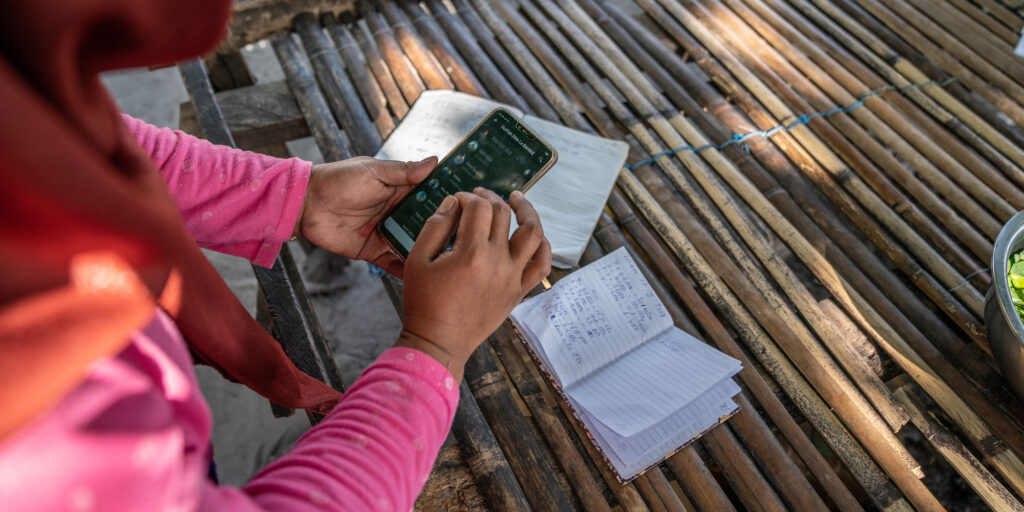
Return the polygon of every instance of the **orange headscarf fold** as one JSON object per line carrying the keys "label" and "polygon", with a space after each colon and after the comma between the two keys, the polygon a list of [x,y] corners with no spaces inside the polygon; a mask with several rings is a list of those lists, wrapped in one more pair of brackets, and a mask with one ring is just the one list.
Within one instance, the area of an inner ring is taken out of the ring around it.
{"label": "orange headscarf fold", "polygon": [[158,304],[172,316],[197,358],[282,405],[326,413],[341,395],[297,369],[270,336],[248,314],[182,227],[178,211],[157,169],[131,137],[98,74],[111,69],[170,63],[209,52],[223,34],[230,7],[229,0],[89,0],[49,0],[42,2],[0,2],[0,404],[0,440],[51,406],[84,378],[92,361],[121,351],[135,332],[151,319]]}

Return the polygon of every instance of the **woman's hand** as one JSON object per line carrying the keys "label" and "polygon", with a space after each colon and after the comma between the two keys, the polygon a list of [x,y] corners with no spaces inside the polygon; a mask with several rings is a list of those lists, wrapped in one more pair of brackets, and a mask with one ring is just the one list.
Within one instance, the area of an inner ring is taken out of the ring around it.
{"label": "woman's hand", "polygon": [[402,262],[378,233],[376,227],[383,217],[420,182],[427,176],[437,163],[436,156],[417,162],[407,162],[380,160],[369,157],[356,157],[346,160],[313,166],[307,194],[295,228],[295,234],[306,238],[319,247],[349,258],[368,261],[399,277],[403,274]]}
{"label": "woman's hand", "polygon": [[[429,354],[447,367],[457,380],[461,380],[464,364],[475,348],[499,326],[530,289],[550,272],[551,252],[536,211],[519,191],[510,196],[511,207],[492,191],[479,188],[472,193],[461,192],[447,198],[426,222],[405,263],[404,308],[403,331],[396,345],[414,348]],[[514,210],[519,227],[509,239],[510,219]],[[450,251],[444,250],[454,231],[457,237]]]}

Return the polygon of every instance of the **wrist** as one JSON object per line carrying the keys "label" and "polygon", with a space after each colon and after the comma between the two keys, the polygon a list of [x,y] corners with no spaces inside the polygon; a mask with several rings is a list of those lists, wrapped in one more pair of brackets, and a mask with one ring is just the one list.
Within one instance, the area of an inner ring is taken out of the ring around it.
{"label": "wrist", "polygon": [[302,222],[310,197],[310,192],[312,189],[314,178],[317,174],[318,163],[311,166],[310,174],[307,182],[307,186],[294,226],[291,239],[293,240],[302,236]]}
{"label": "wrist", "polygon": [[456,381],[460,383],[463,377],[464,367],[468,357],[452,353],[437,343],[403,328],[394,346],[399,347],[411,348],[417,350],[426,354],[434,359],[448,370]]}

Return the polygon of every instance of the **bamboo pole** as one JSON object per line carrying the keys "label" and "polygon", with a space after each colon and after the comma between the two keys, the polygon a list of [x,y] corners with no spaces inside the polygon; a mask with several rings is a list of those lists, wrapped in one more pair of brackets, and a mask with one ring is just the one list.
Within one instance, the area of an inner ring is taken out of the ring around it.
{"label": "bamboo pole", "polygon": [[372,122],[364,109],[352,84],[347,77],[341,57],[317,22],[313,14],[306,12],[296,16],[293,23],[300,36],[305,51],[310,60],[317,80],[331,110],[343,129],[348,133],[360,133],[360,137],[349,137],[348,143],[357,155],[371,155],[375,153],[382,141]]}
{"label": "bamboo pole", "polygon": [[[787,328],[781,325],[781,324],[777,324],[773,326],[776,330],[783,330],[787,332]],[[739,272],[735,270],[731,272],[731,274],[735,275],[740,273]],[[730,272],[726,271],[724,272],[719,271],[721,272],[719,273],[725,274],[729,274]],[[722,258],[715,258],[716,262],[717,261]],[[879,495],[882,493],[874,495],[875,496],[881,496]],[[767,313],[767,308],[765,313],[770,315],[770,313]],[[789,336],[787,337],[792,337],[792,332]],[[531,41],[536,39],[532,38],[531,37]],[[880,490],[877,488],[873,490]],[[537,19],[535,19],[535,22],[537,22]],[[866,485],[869,487],[870,489],[870,485]],[[743,286],[741,285],[736,285],[739,286]],[[828,436],[826,433],[826,437]],[[857,469],[861,469],[863,468],[859,468]],[[785,336],[782,337],[785,338]]]}
{"label": "bamboo pole", "polygon": [[488,93],[497,100],[524,110],[528,108],[525,101],[512,84],[496,66],[461,22],[451,14],[439,0],[429,0],[427,4],[434,19],[439,23],[445,34],[465,60],[468,68],[476,72],[472,73],[484,84]]}
{"label": "bamboo pole", "polygon": [[[545,98],[534,89],[524,72],[519,69],[504,49],[496,41],[494,35],[489,33],[484,23],[470,7],[462,0],[452,0],[451,2],[463,23],[469,30],[500,72],[499,74],[507,78],[516,88],[537,116],[550,120],[558,119],[558,115]],[[444,7],[436,0],[430,0],[432,6],[435,2],[440,7],[431,10],[438,11]]]}
{"label": "bamboo pole", "polygon": [[[850,171],[845,162],[803,124],[794,127],[789,133],[815,156],[825,169],[841,183],[889,229],[900,234],[900,238],[945,287],[955,288],[964,282],[964,278],[919,235],[917,231],[924,231],[941,247],[950,248],[950,243],[932,222],[924,217],[913,203],[893,189],[894,196],[884,202]],[[781,119],[792,119],[796,116],[783,101],[731,54],[714,35],[681,5],[663,0],[659,0],[675,19],[696,35],[726,66],[744,86],[748,87],[770,112]],[[816,123],[816,129],[843,152],[843,157],[859,170],[882,176],[880,172],[823,119],[817,118],[810,123]],[[961,288],[952,290],[976,316],[982,300],[977,290]],[[927,290],[935,294],[934,302],[946,308],[949,294],[940,287]],[[764,75],[784,90],[788,89],[774,74]],[[789,94],[786,99],[797,104],[803,103],[797,94]],[[652,5],[651,0],[636,0],[647,10]],[[896,219],[897,213],[910,221],[913,228]],[[914,278],[918,276],[915,271],[907,274]],[[898,262],[908,266],[907,260]]]}
{"label": "bamboo pole", "polygon": [[[929,40],[925,34],[912,24],[918,19],[904,20],[888,8],[872,0],[857,0],[859,7],[869,12],[923,55],[934,61],[967,87],[981,96],[1012,119],[1019,125],[1024,125],[1024,110],[1019,103],[1024,96],[1024,89],[987,63],[981,67],[985,68],[984,78],[978,76],[973,70]],[[849,12],[849,0],[841,0],[841,6]],[[995,78],[990,86],[988,78]]]}
{"label": "bamboo pole", "polygon": [[[827,229],[843,247],[839,251],[788,194],[742,149],[734,145],[724,150],[756,184],[761,191],[803,234],[840,272],[912,345],[916,351],[926,357],[929,363],[941,372],[952,368],[947,361],[926,345],[930,341],[920,333],[927,332],[946,358],[952,358],[965,368],[969,375],[984,376],[975,380],[985,385],[1000,381],[994,370],[965,348],[961,339],[954,335],[872,254],[868,253],[862,243],[845,230],[837,217],[810,192],[797,193],[797,197],[811,202],[809,210],[814,212],[823,229]],[[597,20],[608,33],[672,98],[676,105],[684,104],[683,110],[716,140],[726,140],[730,132],[688,96],[683,87],[702,96],[704,104],[722,106],[711,111],[739,125],[732,125],[733,132],[748,132],[749,124],[711,88],[690,76],[678,56],[671,53],[658,41],[638,27],[631,26],[632,20],[625,17],[613,4],[606,4],[601,12],[593,2],[580,3],[593,16],[611,14]],[[764,140],[757,139],[749,143],[751,152],[768,165],[788,165],[783,156]],[[637,37],[647,36],[648,47],[658,51],[656,60],[646,53],[618,26],[619,22],[631,27]],[[666,74],[660,62],[683,74],[682,85]],[[871,283],[854,263],[847,258],[847,252],[858,259],[875,282]],[[885,286],[888,293],[882,294],[876,286]],[[982,387],[990,397],[996,394],[988,388]],[[887,295],[899,306],[896,310]],[[948,383],[956,380],[944,376]]]}
{"label": "bamboo pole", "polygon": [[920,397],[921,393],[912,383],[906,383],[895,391],[896,397],[904,404],[916,427],[937,451],[945,458],[992,509],[1002,511],[1024,511],[1024,505],[993,476],[956,437],[953,433],[942,426],[924,404]]}
{"label": "bamboo pole", "polygon": [[[903,26],[911,25],[924,34],[951,55],[1000,88],[1019,103],[1024,102],[1024,86],[1019,82],[1024,82],[1024,68],[1012,53],[1001,48],[992,48],[983,44],[983,39],[974,34],[972,45],[962,43],[959,38],[942,27],[940,23],[933,21],[904,0],[887,0],[885,7],[903,19]],[[957,28],[958,33],[971,33],[974,23]],[[936,17],[941,11],[931,8],[931,16]],[[871,3],[860,3],[866,7]]]}
{"label": "bamboo pole", "polygon": [[[936,218],[982,260],[991,252],[990,243],[910,171],[911,167],[916,170],[990,239],[994,239],[1002,224],[986,212],[982,206],[953,183],[937,168],[866,109],[857,107],[848,114],[840,111],[826,119],[819,117],[809,123],[820,135],[827,136],[822,127],[833,127],[848,138],[889,175],[862,174],[878,192],[901,193],[887,181],[889,176]],[[692,12],[708,26],[734,34],[720,39],[741,62],[767,82],[800,112],[827,112],[836,107],[825,94],[759,37],[730,16],[727,9],[712,6],[713,13],[702,7],[691,7]],[[1013,208],[997,197],[988,197],[998,215],[1012,214]],[[831,79],[816,69],[814,77],[835,85]],[[888,151],[886,145],[909,163],[904,164]],[[846,105],[853,104],[853,95],[845,94]],[[862,128],[854,119],[860,119],[870,124]],[[744,45],[737,44],[733,37],[743,38]],[[981,268],[972,262],[971,269]],[[978,309],[974,314],[981,315]],[[686,5],[697,6],[691,2]]]}
{"label": "bamboo pole", "polygon": [[[783,509],[781,500],[766,482],[765,475],[753,467],[753,461],[742,452],[738,442],[730,435],[716,433],[717,428],[708,434],[704,445],[734,483],[732,487],[736,490],[747,509],[757,508],[751,503],[761,502],[762,508],[773,510]],[[730,420],[731,425],[740,427],[751,440],[749,451],[761,454],[760,459],[770,459],[778,463],[771,466],[788,486],[778,486],[779,492],[787,495],[791,501],[800,504],[798,508],[815,509],[825,507],[807,481],[782,450],[773,450],[774,435],[765,427],[762,431],[755,422],[744,421],[737,424]],[[669,312],[676,326],[699,337],[696,326],[687,316],[658,276],[648,265],[644,257],[625,238],[610,216],[605,213],[601,216],[594,236],[607,253],[625,246]],[[703,479],[703,472],[690,472],[676,475],[685,482],[687,490],[701,488],[704,494],[699,501],[712,509],[717,508],[715,504],[727,499],[724,495],[708,498],[707,494],[714,489],[720,494],[716,483],[714,488],[708,486],[714,482]],[[687,447],[679,459],[699,457],[691,447]],[[678,461],[669,467],[678,468],[684,462]]]}
{"label": "bamboo pole", "polygon": [[[987,347],[984,328],[943,286],[920,267],[904,249],[887,236],[883,229],[860,208],[854,200],[835,183],[814,157],[787,133],[779,133],[771,139],[805,174],[846,217],[850,219],[871,242],[885,253],[909,279],[980,345]],[[745,89],[741,88],[707,54],[665,11],[652,2],[642,2],[642,6],[689,54],[694,56],[701,67],[725,91],[760,129],[769,129],[777,123]],[[817,193],[805,186],[805,180],[786,165],[784,159],[775,159],[767,167],[804,208],[813,213],[816,220],[820,220],[827,210],[816,206],[812,200]],[[673,68],[673,77],[682,80],[687,89],[701,94],[702,103],[713,106],[715,112],[728,112],[730,104],[719,97],[714,90],[684,71],[686,67],[678,65]],[[732,119],[734,133],[744,133],[749,130],[737,113]],[[754,139],[750,144],[755,148],[772,145],[762,140]],[[837,159],[826,159],[830,154],[819,155],[823,162],[842,165]],[[912,236],[912,231],[906,227],[895,231],[896,235]],[[661,47],[659,42],[647,40],[645,45],[648,50]],[[849,170],[838,168],[840,178],[853,175]],[[602,0],[603,8],[609,9],[614,6]],[[642,33],[641,29],[634,27],[634,34]],[[662,58],[662,62],[671,63],[672,59]],[[851,240],[850,244],[859,244],[859,240]],[[619,17],[626,24],[629,20]],[[833,227],[840,223],[828,223]]]}
{"label": "bamboo pole", "polygon": [[[875,317],[876,313],[857,293],[841,282],[836,287],[829,287],[828,276],[818,275],[833,294],[854,317],[858,324],[898,362],[914,379],[920,383],[965,430],[972,442],[985,453],[987,458],[1017,490],[1024,489],[1024,463],[1004,444],[989,447],[987,439],[993,434],[988,425],[951,389],[934,372],[885,322]],[[988,418],[1003,437],[1015,447],[1024,446],[1024,433],[995,413]],[[981,396],[981,403],[974,407],[984,406],[985,400]]]}
{"label": "bamboo pole", "polygon": [[370,69],[387,101],[387,105],[398,119],[402,119],[408,111],[409,106],[397,84],[386,61],[373,41],[367,35],[363,28],[357,24],[352,26],[353,35]]}
{"label": "bamboo pole", "polygon": [[[1009,29],[988,17],[979,18],[974,16],[974,12],[981,12],[964,0],[960,1],[950,0],[923,5],[919,0],[910,0],[911,4],[936,23],[959,39],[961,43],[986,57],[992,63],[998,66],[1006,55],[1011,55],[1018,38]],[[1000,52],[1000,57],[983,55],[987,52]],[[982,21],[986,19],[995,22],[994,26]]]}
{"label": "bamboo pole", "polygon": [[[923,54],[884,24],[856,5],[847,2],[843,4],[819,0],[812,0],[821,9],[829,13],[830,17],[840,23],[879,56],[906,76],[911,82],[922,83],[930,79],[943,81],[954,80],[945,87],[927,87],[924,91],[963,119],[976,130],[982,133],[979,127],[970,123],[970,119],[975,113],[993,126],[1019,146],[1024,147],[1024,130],[1010,117],[1004,114],[995,103],[972,92],[944,70],[934,61]],[[956,104],[950,100],[954,97],[968,107],[957,111]],[[991,94],[1005,98],[999,90],[992,88]]]}
{"label": "bamboo pole", "polygon": [[[774,337],[786,349],[789,356],[799,362],[798,366],[818,384],[817,388],[836,408],[858,416],[861,421],[850,424],[860,439],[887,470],[901,488],[915,503],[938,507],[937,502],[920,482],[916,464],[864,398],[855,388],[795,315],[776,294],[766,279],[746,256],[722,224],[681,176],[681,171],[666,160],[660,160],[659,164],[676,186],[696,207],[705,223],[709,224],[717,238],[740,264],[745,278],[753,283],[768,302],[769,307],[796,335],[797,340]],[[589,40],[551,3],[541,0],[540,5],[593,61],[601,66],[603,71],[629,100],[673,147],[683,142],[638,91],[632,90],[629,82],[619,70],[628,61],[596,52]],[[788,268],[771,253],[767,242],[751,229],[749,221],[741,215],[731,224],[747,241],[749,246],[826,341],[839,340],[833,325],[825,319],[807,292]],[[890,396],[878,388],[879,381],[860,360],[854,357],[845,344],[835,343],[829,347],[840,352],[840,358],[874,399],[875,405],[888,413],[885,419],[895,428],[903,421]],[[650,153],[657,153],[664,149],[623,109],[617,108],[598,79],[590,77],[578,59],[574,64],[578,72],[608,101],[613,112],[647,148]],[[696,174],[707,173],[702,163],[693,155],[687,154],[681,158],[690,170]],[[725,214],[740,214],[733,204],[720,205]],[[704,189],[715,196],[713,185]],[[553,40],[554,33],[544,31]],[[753,298],[745,294],[748,304]],[[564,55],[568,48],[561,47]]]}
{"label": "bamboo pole", "polygon": [[375,80],[371,75],[355,40],[347,26],[339,23],[333,13],[326,13],[322,18],[323,23],[329,32],[342,59],[350,77],[357,91],[357,97],[361,99],[368,115],[372,120],[380,137],[385,139],[396,126],[387,107],[385,95]]}
{"label": "bamboo pole", "polygon": [[272,46],[286,78],[314,138],[326,161],[335,161],[349,158],[351,154],[325,100],[318,87],[312,72],[301,56],[301,51],[290,38],[290,34],[285,34],[272,40]]}
{"label": "bamboo pole", "polygon": [[970,0],[950,0],[951,4],[956,6],[961,12],[969,16],[982,25],[1002,40],[1010,45],[1011,49],[1019,39],[1020,34],[999,20],[996,16],[992,15],[983,7],[972,4]]}
{"label": "bamboo pole", "polygon": [[[916,156],[923,156],[926,162],[934,162],[934,166],[913,165],[919,172],[930,168],[941,176],[949,175],[953,180],[932,177],[929,181],[938,190],[961,195],[966,189],[979,202],[999,217],[998,227],[1018,210],[1024,208],[1024,194],[999,171],[986,162],[946,131],[934,124],[916,124],[901,115],[891,103],[897,103],[903,95],[893,94],[889,97],[876,96],[863,100],[870,111],[856,109],[852,113],[863,125],[884,140],[888,138],[876,132],[888,125],[898,134],[892,142],[900,143],[899,135],[905,137],[919,152],[906,152],[902,156],[913,164]],[[766,40],[774,48],[778,50],[810,76],[840,104],[848,105],[872,89],[856,71],[869,71],[865,68],[847,71],[846,67],[823,51],[820,44],[812,41],[779,15],[776,11],[785,9],[780,2],[771,1],[771,9],[765,1],[749,1],[750,8],[735,0],[727,0],[728,5]],[[805,30],[811,27],[795,13],[790,13]],[[990,246],[987,252],[978,256],[984,260],[991,250]],[[986,204],[991,200],[1001,204]],[[893,148],[899,155],[901,150]]]}
{"label": "bamboo pole", "polygon": [[[469,66],[455,50],[449,42],[433,19],[423,11],[419,5],[414,3],[404,2],[405,12],[412,18],[412,25],[425,41],[430,52],[448,75],[457,90],[469,94],[483,96],[487,94],[483,85],[469,70]],[[392,5],[389,1],[386,5]]]}
{"label": "bamboo pole", "polygon": [[[903,112],[911,111],[904,95],[910,98],[940,123],[968,142],[986,158],[999,167],[1017,186],[1024,186],[1024,151],[1017,145],[938,84],[933,84],[922,88],[914,84],[927,83],[927,77],[918,69],[901,57],[893,56],[897,61],[892,65],[840,25],[856,27],[856,23],[832,4],[826,4],[833,12],[828,16],[805,0],[786,0],[820,27],[805,31],[817,42],[824,45],[827,51],[834,56],[842,55],[847,63],[860,63],[840,48],[838,42],[849,52],[861,59],[880,76],[877,81],[869,84],[874,88],[889,84],[900,91],[887,91],[882,94],[896,103]],[[855,74],[862,77],[870,75],[863,66],[859,66]],[[792,21],[792,9],[780,9],[781,13]],[[905,69],[902,73],[894,67],[902,62]],[[824,36],[822,31],[835,38],[836,43]],[[875,35],[867,33],[865,37],[877,39]],[[876,41],[879,46],[885,43]]]}
{"label": "bamboo pole", "polygon": [[[551,94],[560,94],[556,88],[552,87],[548,87],[544,90]],[[806,440],[806,437],[800,433],[800,438],[797,438],[797,442],[793,443],[800,447],[799,440],[801,439],[804,441],[804,445],[809,445]],[[817,454],[813,451],[813,447],[808,447],[811,449],[805,450],[805,453]],[[799,429],[794,427],[789,430],[790,433],[799,432]],[[576,119],[572,114],[573,113],[569,113],[565,119]],[[793,419],[783,413],[784,417],[791,423]],[[837,478],[832,480],[826,480],[826,482],[837,482],[838,480]],[[556,101],[555,104],[564,104],[567,102],[561,101]],[[521,57],[521,58],[526,56],[521,53],[517,53],[517,56]],[[505,40],[508,41],[512,39],[506,34]],[[771,395],[770,391],[766,394],[774,398],[774,395]],[[776,411],[780,410],[785,411],[780,406]],[[813,465],[814,458],[810,458],[811,462]],[[491,19],[492,23],[496,21],[493,17]],[[524,67],[529,67],[529,66],[524,63]],[[828,467],[824,464],[821,464],[821,466]],[[831,471],[820,474],[827,474]],[[612,198],[616,197],[614,194]],[[582,128],[582,126],[576,126]],[[522,59],[520,62],[523,63]],[[533,76],[538,76],[537,74]]]}
{"label": "bamboo pole", "polygon": [[422,41],[415,35],[407,18],[393,2],[374,2],[381,9],[393,36],[398,42],[406,58],[414,67],[428,89],[453,90],[454,85],[446,73],[426,48]]}
{"label": "bamboo pole", "polygon": [[406,56],[394,36],[388,29],[381,16],[369,2],[357,2],[357,9],[369,28],[383,59],[400,90],[407,104],[412,105],[426,87],[417,72],[414,66]]}

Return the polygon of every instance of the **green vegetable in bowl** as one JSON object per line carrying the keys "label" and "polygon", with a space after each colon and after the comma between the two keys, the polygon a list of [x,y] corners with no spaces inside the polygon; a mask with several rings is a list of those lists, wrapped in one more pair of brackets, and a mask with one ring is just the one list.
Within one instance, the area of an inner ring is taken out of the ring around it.
{"label": "green vegetable in bowl", "polygon": [[1008,283],[1012,300],[1019,317],[1024,323],[1024,249],[1011,255],[1009,260]]}

